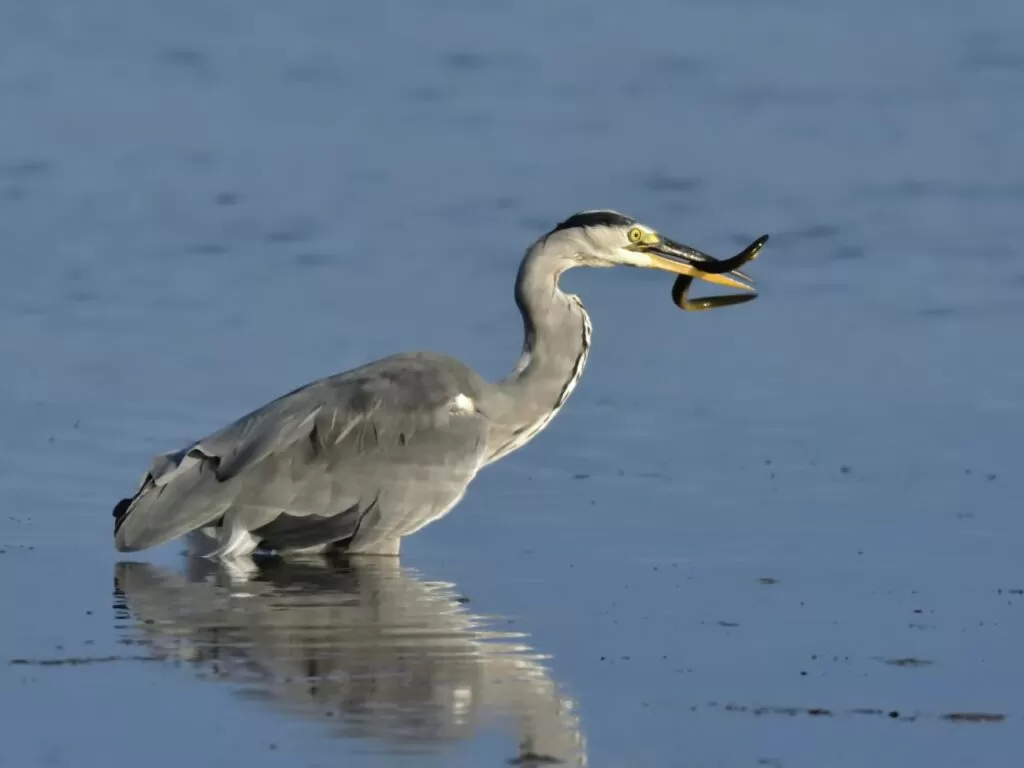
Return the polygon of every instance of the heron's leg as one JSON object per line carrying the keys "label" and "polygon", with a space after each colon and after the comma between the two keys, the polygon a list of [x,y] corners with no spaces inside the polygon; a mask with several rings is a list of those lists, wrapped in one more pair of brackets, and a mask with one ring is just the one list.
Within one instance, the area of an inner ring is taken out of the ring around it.
{"label": "heron's leg", "polygon": [[224,560],[248,556],[257,548],[259,541],[243,527],[232,525],[223,525],[217,542],[219,546],[204,555],[208,560],[217,558]]}
{"label": "heron's leg", "polygon": [[360,518],[354,535],[344,551],[351,555],[371,555],[398,556],[402,529],[395,523],[401,521],[404,516],[402,506],[387,506],[387,500],[382,501],[379,495],[366,509]]}
{"label": "heron's leg", "polygon": [[346,554],[355,555],[390,556],[397,557],[399,553],[401,538],[396,536],[391,538],[382,538],[355,545],[346,550]]}

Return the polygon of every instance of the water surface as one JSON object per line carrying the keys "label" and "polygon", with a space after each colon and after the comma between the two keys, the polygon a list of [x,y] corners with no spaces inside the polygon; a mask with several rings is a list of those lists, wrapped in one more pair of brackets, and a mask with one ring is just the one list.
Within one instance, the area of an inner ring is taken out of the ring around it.
{"label": "water surface", "polygon": [[[1024,195],[1024,5],[1008,2],[711,2],[469,4],[195,1],[0,2],[0,595],[0,688],[6,767],[97,764],[165,766],[504,765],[534,748],[597,766],[1016,766],[1024,737],[1019,463],[1024,394],[1024,268],[1018,240]],[[481,475],[455,513],[409,540],[394,569],[205,572],[170,545],[123,564],[112,549],[110,507],[137,483],[153,453],[176,448],[301,383],[399,350],[427,348],[454,354],[494,378],[512,368],[522,339],[511,283],[525,245],[572,211],[612,206],[712,253],[731,253],[764,231],[773,237],[752,271],[762,290],[756,302],[720,312],[683,315],[669,302],[670,279],[635,270],[571,272],[564,285],[584,298],[595,327],[587,374],[560,415],[535,442]]]}

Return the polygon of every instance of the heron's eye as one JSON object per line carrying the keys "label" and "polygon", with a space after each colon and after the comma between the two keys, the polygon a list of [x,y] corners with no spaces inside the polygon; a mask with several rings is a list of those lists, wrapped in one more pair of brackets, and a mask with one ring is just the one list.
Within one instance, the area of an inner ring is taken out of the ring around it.
{"label": "heron's eye", "polygon": [[643,236],[643,231],[638,227],[634,227],[629,230],[627,236],[630,242],[634,244],[640,242]]}

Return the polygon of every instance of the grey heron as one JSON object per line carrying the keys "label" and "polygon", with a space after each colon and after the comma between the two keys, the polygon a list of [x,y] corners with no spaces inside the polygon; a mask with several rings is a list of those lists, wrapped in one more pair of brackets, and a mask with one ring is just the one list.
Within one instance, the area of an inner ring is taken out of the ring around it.
{"label": "grey heron", "polygon": [[521,260],[515,284],[515,300],[523,317],[525,341],[517,364],[507,377],[493,384],[452,357],[425,351],[398,354],[313,382],[284,395],[191,445],[155,458],[132,497],[121,500],[114,508],[114,544],[119,551],[138,551],[193,533],[210,539],[209,557],[239,558],[264,549],[280,554],[340,551],[350,554],[398,555],[401,539],[444,516],[461,500],[478,471],[531,441],[561,409],[582,376],[590,348],[592,325],[579,298],[561,291],[558,278],[569,268],[626,266],[664,270],[679,275],[674,297],[683,309],[704,309],[715,304],[684,299],[693,277],[753,293],[753,281],[738,269],[751,253],[719,261],[692,247],[678,243],[630,217],[609,209],[577,212],[532,243]]}

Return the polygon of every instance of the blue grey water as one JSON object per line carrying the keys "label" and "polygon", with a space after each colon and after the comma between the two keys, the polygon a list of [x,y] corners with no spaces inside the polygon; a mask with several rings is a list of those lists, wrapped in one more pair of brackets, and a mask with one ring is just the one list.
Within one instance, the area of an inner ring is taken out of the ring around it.
{"label": "blue grey water", "polygon": [[[1024,52],[1024,6],[1016,0],[867,0],[857,3],[733,0],[440,2],[5,0],[0,5],[0,760],[3,766],[497,766],[554,760],[596,766],[1017,766],[1024,741],[1024,581],[1021,456],[1024,415]],[[637,270],[572,271],[563,282],[586,301],[596,331],[588,371],[565,409],[535,442],[482,474],[451,516],[406,541],[400,564],[234,574],[183,557],[177,543],[125,559],[113,552],[110,507],[136,484],[154,453],[178,447],[303,382],[405,349],[451,352],[493,378],[512,368],[522,340],[511,284],[525,245],[572,211],[614,206],[690,244],[724,256],[764,232],[773,237],[751,271],[761,295],[745,306],[690,316],[671,305],[668,276]]]}

